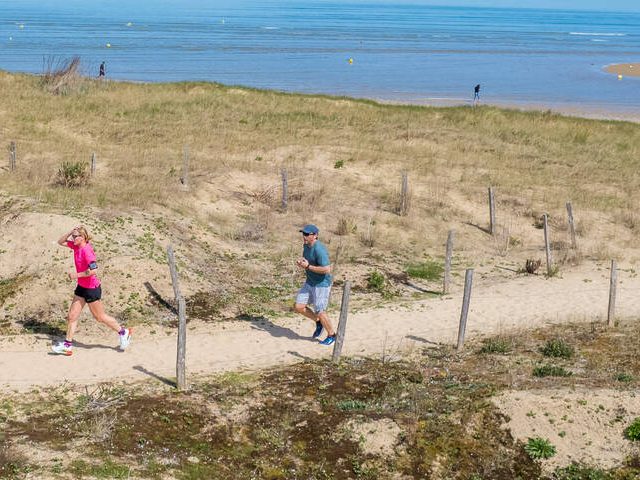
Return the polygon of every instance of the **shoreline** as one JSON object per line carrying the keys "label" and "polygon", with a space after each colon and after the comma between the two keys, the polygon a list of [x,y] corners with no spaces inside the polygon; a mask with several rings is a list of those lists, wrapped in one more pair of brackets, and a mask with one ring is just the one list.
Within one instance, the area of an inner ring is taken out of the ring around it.
{"label": "shoreline", "polygon": [[[139,80],[114,79],[110,78],[102,80],[86,75],[82,75],[83,78],[94,81],[104,81],[119,84],[154,85],[158,84],[203,83],[222,86],[226,88],[234,88],[256,90],[268,92],[278,92],[287,94],[309,96],[317,95],[358,100],[371,101],[384,105],[394,105],[419,106],[441,108],[454,107],[473,107],[472,99],[445,97],[410,97],[403,99],[384,98],[384,95],[358,96],[342,95],[338,93],[329,94],[320,92],[302,92],[277,89],[266,89],[243,85],[234,85],[208,80],[184,80],[172,82],[159,82]],[[496,101],[490,98],[481,100],[478,105],[527,112],[550,112],[561,115],[595,120],[616,121],[625,121],[635,123],[640,123],[640,112],[634,108],[620,109],[594,104],[585,104],[579,105],[567,103],[551,103],[547,104],[533,101]],[[612,64],[602,69],[609,73],[614,73],[619,70],[635,70],[634,75],[627,76],[640,77],[640,63],[633,64]],[[0,69],[0,73],[11,75],[25,75],[38,77],[40,74],[24,72],[13,72]]]}

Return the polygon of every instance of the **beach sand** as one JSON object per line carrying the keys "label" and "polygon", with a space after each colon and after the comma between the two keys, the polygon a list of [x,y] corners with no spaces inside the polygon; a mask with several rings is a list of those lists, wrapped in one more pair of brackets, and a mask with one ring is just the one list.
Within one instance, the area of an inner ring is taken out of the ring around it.
{"label": "beach sand", "polygon": [[618,75],[636,77],[640,77],[640,63],[625,63],[621,64],[615,64],[609,65],[605,67],[605,71],[609,73]]}

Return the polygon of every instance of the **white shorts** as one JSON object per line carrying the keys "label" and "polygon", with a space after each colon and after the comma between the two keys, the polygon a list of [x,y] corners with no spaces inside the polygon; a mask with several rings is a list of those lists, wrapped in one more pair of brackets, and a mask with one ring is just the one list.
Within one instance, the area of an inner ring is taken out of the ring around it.
{"label": "white shorts", "polygon": [[313,305],[315,313],[318,314],[326,310],[328,306],[330,294],[331,286],[324,287],[320,286],[313,286],[306,282],[304,284],[298,292],[295,300],[296,304]]}

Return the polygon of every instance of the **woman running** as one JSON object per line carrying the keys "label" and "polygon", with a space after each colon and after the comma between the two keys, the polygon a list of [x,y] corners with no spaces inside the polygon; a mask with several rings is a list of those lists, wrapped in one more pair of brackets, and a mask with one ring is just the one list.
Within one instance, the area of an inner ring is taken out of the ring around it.
{"label": "woman running", "polygon": [[131,339],[131,329],[124,328],[112,317],[105,313],[101,300],[101,288],[100,281],[97,276],[97,269],[96,258],[93,248],[89,242],[91,238],[84,226],[77,226],[71,231],[63,235],[57,242],[62,246],[67,246],[73,250],[75,266],[75,271],[69,271],[69,278],[73,280],[77,279],[77,285],[74,293],[74,297],[67,316],[67,329],[65,341],[59,342],[52,347],[53,352],[68,356],[72,355],[73,337],[78,325],[78,320],[83,308],[87,303],[94,318],[99,322],[104,324],[119,334],[120,350],[126,349]]}

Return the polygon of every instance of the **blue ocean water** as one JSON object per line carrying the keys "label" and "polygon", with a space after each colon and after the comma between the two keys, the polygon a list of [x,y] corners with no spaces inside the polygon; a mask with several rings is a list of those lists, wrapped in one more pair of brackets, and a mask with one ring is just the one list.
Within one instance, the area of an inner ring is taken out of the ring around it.
{"label": "blue ocean water", "polygon": [[40,73],[51,60],[80,55],[86,74],[97,75],[99,63],[105,60],[109,79],[144,81],[206,80],[229,84],[308,93],[321,93],[420,103],[469,103],[474,85],[480,82],[483,102],[550,107],[560,105],[582,109],[601,109],[605,111],[640,111],[640,79],[607,74],[601,69],[608,64],[640,61],[640,13],[592,12],[550,10],[420,6],[415,4],[346,2],[319,0],[207,0],[64,0],[0,0],[0,70]]}

